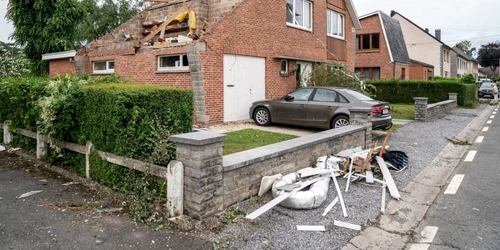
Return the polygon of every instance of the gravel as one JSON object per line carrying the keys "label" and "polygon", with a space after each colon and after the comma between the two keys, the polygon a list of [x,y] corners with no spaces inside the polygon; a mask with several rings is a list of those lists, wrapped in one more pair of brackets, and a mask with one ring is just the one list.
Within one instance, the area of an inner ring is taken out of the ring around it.
{"label": "gravel", "polygon": [[[225,226],[220,232],[212,232],[204,233],[200,236],[210,241],[229,242],[231,249],[338,249],[346,245],[350,239],[357,235],[358,231],[334,226],[332,221],[337,220],[360,225],[364,228],[377,224],[380,209],[381,189],[367,186],[357,183],[351,185],[348,193],[344,193],[346,181],[343,177],[338,179],[347,208],[348,218],[343,218],[339,202],[325,217],[321,216],[326,207],[336,196],[335,188],[331,182],[327,200],[318,209],[308,210],[296,210],[288,209],[277,206],[259,217],[253,222],[248,221],[241,217],[233,224]],[[486,106],[481,106],[476,109],[456,109],[444,117],[432,122],[412,122],[394,132],[388,143],[391,150],[400,150],[406,152],[410,158],[409,167],[399,173],[391,172],[399,189],[405,186],[425,167],[435,158],[448,143],[446,137],[452,138],[460,133],[479,113]],[[273,198],[269,193],[263,197],[256,197],[240,204],[239,209],[249,213],[254,211]],[[326,232],[297,231],[296,225],[322,225],[326,227]],[[390,200],[388,191],[386,200]]]}

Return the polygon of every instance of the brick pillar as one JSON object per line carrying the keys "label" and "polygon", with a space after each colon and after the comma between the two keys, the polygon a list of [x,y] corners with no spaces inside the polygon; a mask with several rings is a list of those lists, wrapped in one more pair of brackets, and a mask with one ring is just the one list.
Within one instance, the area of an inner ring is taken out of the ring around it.
{"label": "brick pillar", "polygon": [[453,100],[457,101],[457,98],[458,94],[456,93],[448,93],[449,97],[449,100]]}
{"label": "brick pillar", "polygon": [[207,125],[209,122],[209,118],[206,113],[205,97],[204,84],[204,76],[201,65],[201,62],[199,58],[199,51],[205,51],[206,47],[205,43],[198,42],[186,45],[186,53],[188,58],[190,75],[191,75],[192,86],[194,97],[194,103],[196,123],[201,124]]}
{"label": "brick pillar", "polygon": [[371,133],[372,129],[372,109],[370,108],[364,108],[361,107],[357,108],[353,108],[349,109],[350,115],[350,124],[355,125],[360,125],[365,127],[366,128],[365,139],[365,143],[364,148],[370,147],[372,144],[372,137]]}
{"label": "brick pillar", "polygon": [[227,139],[227,135],[206,131],[201,131],[184,134],[171,136],[170,140],[176,143],[176,159],[184,164],[184,210],[187,211],[188,215],[196,219],[203,219],[223,211],[223,168],[222,164],[223,158],[223,141]]}
{"label": "brick pillar", "polygon": [[426,121],[427,119],[427,110],[428,98],[426,97],[415,97],[414,100],[415,105],[414,112],[415,121]]}

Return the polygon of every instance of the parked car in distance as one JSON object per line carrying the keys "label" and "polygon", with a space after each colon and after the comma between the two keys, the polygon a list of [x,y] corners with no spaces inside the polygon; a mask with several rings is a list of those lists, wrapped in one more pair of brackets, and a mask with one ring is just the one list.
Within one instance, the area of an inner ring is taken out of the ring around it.
{"label": "parked car in distance", "polygon": [[478,87],[480,87],[483,83],[487,82],[491,83],[492,81],[490,79],[486,78],[480,78],[480,80],[479,78],[477,82],[476,82]]}
{"label": "parked car in distance", "polygon": [[491,85],[495,83],[493,83],[488,81],[484,81],[486,82],[483,82],[478,90],[478,97],[482,97],[489,96],[490,98],[494,98],[493,93],[493,88]]}
{"label": "parked car in distance", "polygon": [[359,92],[350,89],[326,87],[304,87],[296,90],[279,99],[265,100],[254,102],[249,111],[250,117],[255,121],[257,125],[266,126],[272,123],[293,125],[328,129],[341,127],[349,125],[350,108],[366,107],[372,109],[372,129],[389,129],[392,125],[392,119],[389,108],[389,103],[375,100]]}

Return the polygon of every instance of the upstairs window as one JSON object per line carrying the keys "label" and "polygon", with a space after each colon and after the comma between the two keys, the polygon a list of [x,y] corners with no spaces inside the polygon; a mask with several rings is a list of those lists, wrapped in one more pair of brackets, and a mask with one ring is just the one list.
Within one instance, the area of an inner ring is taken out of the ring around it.
{"label": "upstairs window", "polygon": [[286,7],[286,15],[287,25],[288,25],[308,30],[312,30],[312,3],[306,0],[287,0]]}
{"label": "upstairs window", "polygon": [[356,42],[355,47],[356,45],[356,50],[379,50],[380,48],[380,35],[381,34],[378,33],[374,34],[369,34],[357,35],[356,38]]}
{"label": "upstairs window", "polygon": [[108,61],[97,61],[93,62],[93,73],[96,74],[110,74],[114,73],[114,61],[110,60]]}
{"label": "upstairs window", "polygon": [[184,71],[185,70],[189,70],[189,65],[187,57],[187,55],[174,55],[170,56],[159,56],[158,59],[158,71],[173,71],[180,70]]}
{"label": "upstairs window", "polygon": [[345,39],[345,35],[344,28],[345,30],[344,20],[345,16],[341,14],[331,10],[327,10],[327,34],[330,36],[342,39]]}

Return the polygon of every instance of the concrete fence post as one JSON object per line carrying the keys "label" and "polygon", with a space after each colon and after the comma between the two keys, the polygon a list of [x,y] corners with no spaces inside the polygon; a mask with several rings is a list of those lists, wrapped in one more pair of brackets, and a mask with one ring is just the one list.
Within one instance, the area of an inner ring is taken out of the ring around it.
{"label": "concrete fence post", "polygon": [[458,93],[448,93],[449,97],[449,100],[453,100],[457,101],[457,99]]}
{"label": "concrete fence post", "polygon": [[86,143],[85,158],[85,168],[86,178],[89,179],[90,179],[90,155],[92,148],[93,150],[93,145],[91,141],[89,141]]}
{"label": "concrete fence post", "polygon": [[183,208],[184,194],[184,167],[182,162],[174,160],[169,163],[167,167],[167,177],[166,175],[167,183],[167,210],[169,218],[178,216],[183,215],[184,207]]}
{"label": "concrete fence post", "polygon": [[372,143],[372,134],[371,136],[372,128],[372,109],[370,108],[359,107],[357,108],[353,108],[349,109],[350,115],[350,124],[353,125],[360,125],[365,127],[366,128],[365,139],[365,143],[364,148],[366,148],[371,147]]}
{"label": "concrete fence post", "polygon": [[11,121],[5,121],[3,124],[3,140],[4,144],[10,144],[12,140],[12,134],[9,130],[9,126],[11,123]]}
{"label": "concrete fence post", "polygon": [[415,121],[424,121],[424,123],[427,119],[427,112],[428,98],[426,97],[415,97],[414,100],[415,105],[414,110],[415,111],[414,113]]}
{"label": "concrete fence post", "polygon": [[36,157],[41,160],[46,159],[48,155],[48,145],[47,138],[44,136],[38,131],[37,130],[36,137],[37,142],[36,151]]}
{"label": "concrete fence post", "polygon": [[184,164],[184,210],[192,217],[196,219],[203,219],[223,211],[223,167],[222,163],[223,159],[223,141],[227,139],[227,135],[206,131],[200,131],[184,134],[171,136],[170,140],[176,143],[176,159]]}

